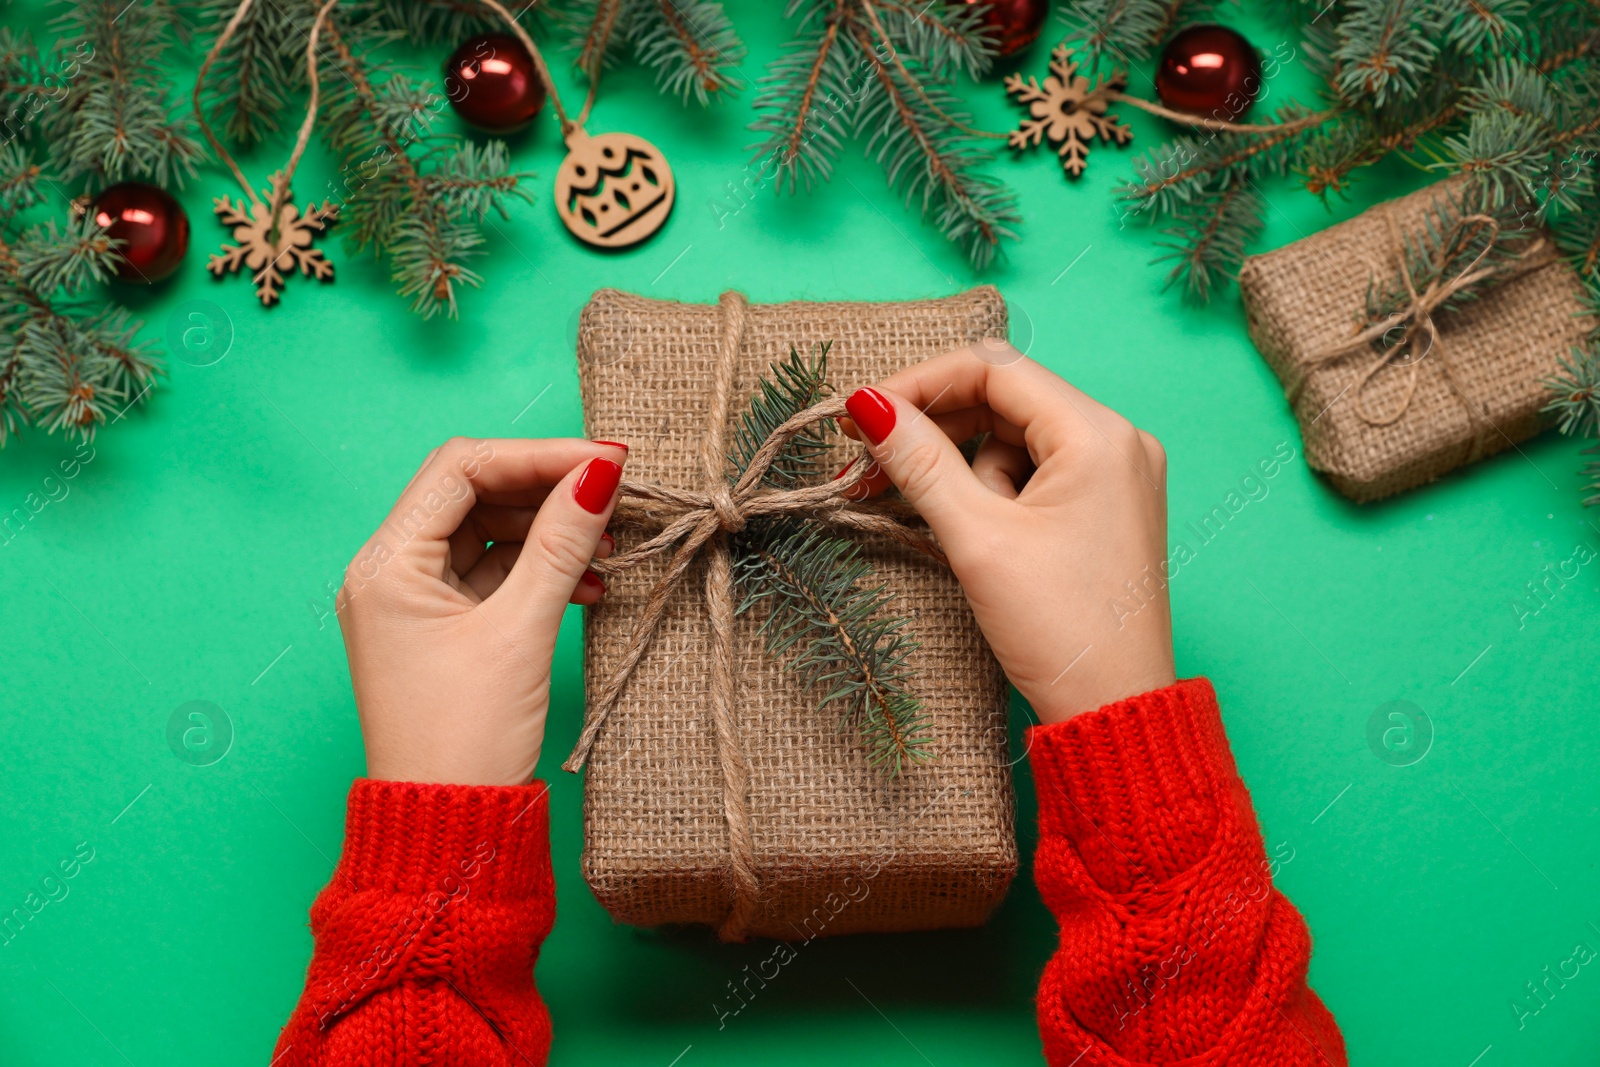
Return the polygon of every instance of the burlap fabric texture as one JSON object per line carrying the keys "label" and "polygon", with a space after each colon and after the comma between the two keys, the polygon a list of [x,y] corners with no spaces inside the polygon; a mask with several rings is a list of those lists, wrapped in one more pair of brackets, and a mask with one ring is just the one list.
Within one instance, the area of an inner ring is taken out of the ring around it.
{"label": "burlap fabric texture", "polygon": [[[1005,681],[948,570],[894,541],[860,534],[860,543],[921,647],[909,661],[930,723],[936,757],[888,779],[870,765],[859,740],[762,646],[760,608],[732,621],[732,701],[719,723],[705,555],[696,558],[671,598],[657,630],[586,752],[583,870],[592,891],[617,921],[643,926],[686,923],[715,925],[724,941],[762,935],[791,941],[843,934],[981,925],[1003,897],[1017,868]],[[716,305],[679,304],[602,289],[582,313],[577,352],[587,434],[631,445],[626,478],[685,489],[709,489],[705,455],[719,372],[727,375],[729,411],[717,436],[727,442],[760,377],[793,346],[830,341],[829,378],[840,395],[935,354],[1007,333],[1006,309],[996,289],[985,287],[944,299],[896,303],[790,303],[757,306],[730,292]],[[585,677],[592,726],[597,695],[612,679],[667,560],[663,555],[613,577],[605,600],[585,614]],[[841,467],[861,449],[840,434],[829,462]],[[619,553],[647,534],[618,530]]]}
{"label": "burlap fabric texture", "polygon": [[1436,334],[1417,330],[1415,341],[1389,358],[1369,345],[1344,346],[1363,329],[1369,284],[1385,285],[1399,276],[1403,236],[1420,232],[1430,207],[1446,201],[1449,185],[1442,183],[1385,204],[1283,248],[1245,260],[1239,279],[1252,339],[1282,382],[1301,428],[1308,465],[1327,474],[1335,489],[1357,502],[1371,501],[1409,489],[1529,438],[1549,424],[1539,411],[1548,398],[1540,379],[1558,370],[1558,361],[1594,324],[1585,312],[1581,286],[1571,268],[1554,253],[1548,241],[1502,283],[1455,310],[1431,313]]}

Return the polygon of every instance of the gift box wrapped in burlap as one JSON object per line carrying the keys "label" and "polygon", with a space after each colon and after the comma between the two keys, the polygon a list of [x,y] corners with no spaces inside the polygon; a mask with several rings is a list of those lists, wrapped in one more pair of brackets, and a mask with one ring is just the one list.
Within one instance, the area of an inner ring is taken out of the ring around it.
{"label": "gift box wrapped in burlap", "polygon": [[[1278,250],[1246,259],[1239,279],[1252,339],[1282,382],[1302,431],[1308,464],[1327,475],[1337,491],[1358,502],[1375,500],[1426,483],[1455,468],[1511,447],[1548,426],[1540,410],[1548,398],[1541,381],[1592,327],[1576,275],[1545,240],[1477,299],[1450,310],[1425,308],[1440,291],[1417,293],[1433,329],[1416,329],[1418,314],[1412,314],[1376,345],[1350,342],[1364,330],[1368,285],[1385,285],[1400,278],[1405,236],[1420,233],[1429,211],[1447,202],[1451,185],[1443,183],[1387,203]],[[1391,343],[1410,328],[1412,339],[1402,346]]]}
{"label": "gift box wrapped in burlap", "polygon": [[[705,552],[690,564],[618,698],[596,722],[596,699],[628,654],[670,552],[610,578],[608,595],[585,617],[585,677],[588,702],[583,868],[587,883],[616,921],[638,925],[709,924],[727,941],[758,935],[790,940],[854,933],[981,925],[1004,895],[1017,867],[1006,723],[1007,687],[954,578],[943,566],[894,542],[860,533],[860,544],[920,647],[911,657],[912,684],[929,718],[935,757],[889,778],[871,765],[859,739],[763,646],[761,608],[732,618],[731,705],[720,722]],[[626,479],[685,489],[709,489],[710,436],[719,373],[728,374],[727,413],[714,435],[726,443],[757,382],[794,347],[832,341],[828,378],[840,396],[923,359],[1006,332],[1006,306],[992,287],[947,298],[903,303],[750,303],[730,292],[716,306],[666,302],[603,289],[581,315],[577,353],[587,434],[630,444]],[[861,450],[837,432],[836,470]],[[618,529],[619,553],[649,534]]]}

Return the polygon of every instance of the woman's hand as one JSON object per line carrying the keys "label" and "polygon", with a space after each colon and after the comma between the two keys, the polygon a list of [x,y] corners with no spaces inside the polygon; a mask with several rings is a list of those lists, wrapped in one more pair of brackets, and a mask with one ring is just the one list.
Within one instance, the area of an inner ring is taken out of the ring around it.
{"label": "woman's hand", "polygon": [[337,601],[371,778],[471,785],[521,785],[532,780],[544,737],[552,657],[561,619],[567,603],[594,604],[605,591],[604,583],[587,569],[590,559],[609,554],[611,543],[605,533],[627,452],[624,445],[576,440],[453,440],[431,452],[385,521],[349,566]]}
{"label": "woman's hand", "polygon": [[[1044,723],[1173,683],[1175,677],[1164,564],[1166,532],[1165,453],[1154,438],[1001,341],[989,340],[911,367],[847,398],[847,409],[881,471],[868,471],[862,493],[895,484],[938,536],[998,662]],[[987,433],[970,467],[956,445]]]}

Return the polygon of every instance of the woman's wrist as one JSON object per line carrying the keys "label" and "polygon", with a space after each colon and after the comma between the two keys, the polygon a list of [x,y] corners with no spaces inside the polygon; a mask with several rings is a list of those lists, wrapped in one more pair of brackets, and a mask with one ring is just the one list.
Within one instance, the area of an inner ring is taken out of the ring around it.
{"label": "woman's wrist", "polygon": [[1173,661],[1169,657],[1164,661],[1156,660],[1136,666],[1130,665],[1102,679],[1088,679],[1086,684],[1078,684],[1066,690],[1051,692],[1053,685],[1036,698],[1024,692],[1039,722],[1046,725],[1066,721],[1077,715],[1097,710],[1111,704],[1173,685],[1177,680]]}

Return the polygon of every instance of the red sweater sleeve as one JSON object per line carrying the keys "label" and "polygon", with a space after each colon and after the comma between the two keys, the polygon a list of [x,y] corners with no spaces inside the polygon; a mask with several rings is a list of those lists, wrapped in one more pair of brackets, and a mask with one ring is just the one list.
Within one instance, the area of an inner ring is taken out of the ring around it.
{"label": "red sweater sleeve", "polygon": [[533,983],[533,965],[554,918],[554,886],[550,864],[546,786],[539,781],[525,787],[471,787],[360,780],[350,789],[344,852],[332,879],[311,907],[314,949],[303,994],[278,1042],[272,1067],[377,1067],[422,1063],[528,1067],[546,1062],[551,1032],[549,1017]]}
{"label": "red sweater sleeve", "polygon": [[1249,797],[1229,752],[1212,686],[1196,678],[1028,732],[1039,802],[1040,839],[1035,860],[1038,889],[1061,926],[1058,949],[1045,969],[1037,1002],[1046,1059],[1053,1067],[1187,1063],[1236,1067],[1340,1067],[1347,1063],[1342,1038],[1330,1013],[1306,984],[1311,939],[1301,915],[1271,884],[1271,871]]}

